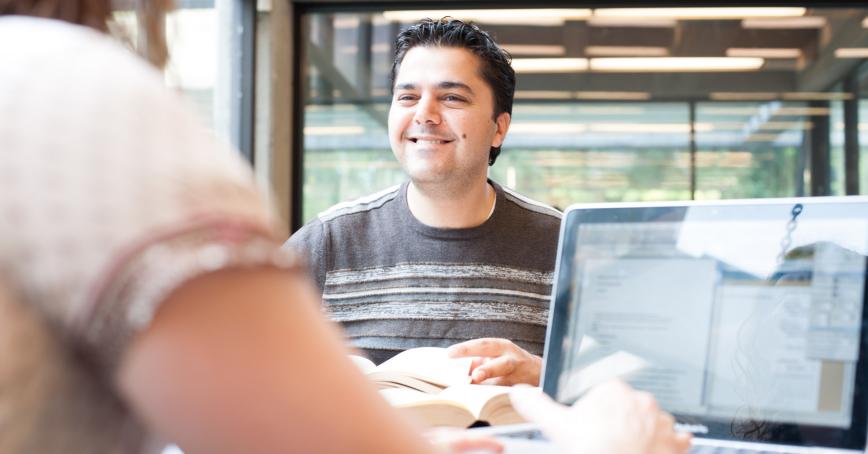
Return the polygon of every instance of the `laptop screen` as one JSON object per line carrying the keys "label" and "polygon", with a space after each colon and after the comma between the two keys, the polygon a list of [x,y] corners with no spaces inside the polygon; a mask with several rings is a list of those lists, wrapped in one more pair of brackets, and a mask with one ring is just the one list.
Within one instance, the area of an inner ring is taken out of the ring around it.
{"label": "laptop screen", "polygon": [[601,377],[620,375],[635,388],[654,393],[663,408],[674,414],[679,424],[701,437],[858,449],[865,448],[866,392],[857,384],[865,382],[865,341],[866,256],[868,252],[868,198],[817,198],[703,203],[575,206],[567,210],[563,220],[546,357],[544,390],[564,403],[571,403]]}

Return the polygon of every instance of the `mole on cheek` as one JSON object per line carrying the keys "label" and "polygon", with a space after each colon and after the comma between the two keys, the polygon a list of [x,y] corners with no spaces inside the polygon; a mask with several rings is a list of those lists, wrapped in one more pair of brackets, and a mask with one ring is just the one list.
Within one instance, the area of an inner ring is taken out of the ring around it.
{"label": "mole on cheek", "polygon": [[466,134],[462,134],[462,139],[466,139],[467,138]]}

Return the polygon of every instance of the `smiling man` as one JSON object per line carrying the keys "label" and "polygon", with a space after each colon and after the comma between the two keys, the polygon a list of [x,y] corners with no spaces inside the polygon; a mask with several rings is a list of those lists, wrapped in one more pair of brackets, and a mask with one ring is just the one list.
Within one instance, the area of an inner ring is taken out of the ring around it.
{"label": "smiling man", "polygon": [[495,162],[509,127],[516,79],[508,55],[489,36],[474,25],[446,18],[437,21],[425,20],[400,33],[396,41],[396,54],[392,69],[393,95],[388,124],[391,148],[409,179],[405,184],[326,210],[291,237],[287,244],[305,252],[331,318],[342,323],[351,341],[377,363],[403,350],[420,346],[451,346],[452,356],[474,356],[473,381],[499,384],[538,383],[560,219],[559,211],[520,195],[488,179],[488,167]]}

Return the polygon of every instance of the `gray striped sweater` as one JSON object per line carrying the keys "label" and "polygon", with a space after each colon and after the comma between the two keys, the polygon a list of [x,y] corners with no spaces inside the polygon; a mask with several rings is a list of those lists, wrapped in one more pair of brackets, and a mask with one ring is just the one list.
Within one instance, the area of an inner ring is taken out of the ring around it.
{"label": "gray striped sweater", "polygon": [[480,226],[463,229],[442,229],[424,225],[411,214],[406,200],[406,183],[354,201],[337,205],[324,212],[293,235],[287,244],[306,256],[330,317],[342,324],[351,342],[378,363],[405,349],[421,346],[447,346],[457,342],[480,337],[504,337],[535,354],[542,354],[561,213],[493,183],[497,199],[493,215]]}

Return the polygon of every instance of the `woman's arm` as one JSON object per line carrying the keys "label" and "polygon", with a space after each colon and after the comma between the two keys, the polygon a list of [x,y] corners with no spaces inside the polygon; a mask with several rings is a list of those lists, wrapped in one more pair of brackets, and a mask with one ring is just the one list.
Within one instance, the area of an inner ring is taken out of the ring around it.
{"label": "woman's arm", "polygon": [[313,288],[300,275],[273,269],[228,269],[194,279],[171,294],[158,310],[151,325],[139,334],[126,353],[117,378],[122,393],[148,425],[189,454],[254,452],[259,453],[312,452],[343,453],[423,453],[433,450],[417,435],[418,429],[400,419],[348,359],[337,330],[323,319]]}

